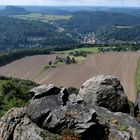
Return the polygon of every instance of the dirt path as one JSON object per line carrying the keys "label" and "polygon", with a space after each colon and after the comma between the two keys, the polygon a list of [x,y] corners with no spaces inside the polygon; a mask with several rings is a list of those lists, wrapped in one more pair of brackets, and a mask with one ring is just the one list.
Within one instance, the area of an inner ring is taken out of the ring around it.
{"label": "dirt path", "polygon": [[15,77],[26,79],[32,79],[36,82],[41,84],[46,83],[46,84],[50,83],[62,86],[71,87],[69,86],[80,88],[80,87],[84,81],[93,76],[101,74],[106,74],[113,75],[119,78],[129,99],[130,100],[134,101],[135,99],[136,94],[135,89],[135,71],[137,66],[137,62],[140,55],[140,52],[128,52],[126,53],[114,53],[98,54],[90,55],[86,58],[85,63],[81,64],[65,65],[54,68],[49,69],[38,74],[43,68],[51,59],[52,62],[55,58],[55,55],[40,55],[28,57],[15,61],[7,65],[0,68],[0,75],[10,76]]}

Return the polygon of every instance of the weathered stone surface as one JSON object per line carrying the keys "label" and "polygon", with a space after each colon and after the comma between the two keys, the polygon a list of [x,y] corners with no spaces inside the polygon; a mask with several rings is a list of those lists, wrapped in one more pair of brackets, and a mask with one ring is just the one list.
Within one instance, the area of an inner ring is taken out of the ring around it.
{"label": "weathered stone surface", "polygon": [[[68,100],[68,95],[66,89],[63,88],[61,89],[54,86],[53,85],[50,89],[50,86],[45,86],[43,87],[46,89],[41,90],[41,93],[38,93],[39,90],[40,92],[40,88],[42,89],[42,86],[40,86],[32,90],[32,93],[34,90],[34,95],[35,95],[31,100],[28,105],[27,110],[26,108],[26,113],[31,119],[33,121],[39,126],[41,127],[45,127],[43,123],[45,119],[49,116],[50,112],[60,109],[61,107],[65,105]],[[37,90],[37,94],[36,92]],[[41,96],[38,96],[39,95]]]}
{"label": "weathered stone surface", "polygon": [[34,98],[37,98],[50,95],[51,94],[57,94],[60,90],[60,88],[58,88],[51,84],[47,85],[42,85],[34,88],[30,90],[30,93],[33,94]]}
{"label": "weathered stone surface", "polygon": [[10,110],[0,119],[0,140],[57,140],[61,138],[61,136],[51,133],[48,131],[42,129],[37,126],[25,115],[25,108],[14,108]]}
{"label": "weathered stone surface", "polygon": [[[49,85],[49,91],[48,89],[44,90],[46,89],[41,90],[41,92],[42,95],[46,95],[47,96],[43,96],[37,97],[39,98],[33,97],[33,98],[28,105],[26,110],[26,114],[30,117],[32,121],[42,128],[44,128],[53,132],[61,134],[63,133],[64,129],[70,129],[76,133],[82,133],[95,124],[94,121],[96,117],[96,115],[94,109],[89,109],[81,104],[74,104],[74,105],[69,102],[66,106],[66,104],[68,101],[68,94],[65,88],[60,89],[55,87],[50,87]],[[35,92],[34,94],[36,97],[36,90],[37,92],[37,96],[41,94],[37,91],[40,91],[40,86],[33,90],[31,90]],[[48,86],[44,86],[44,88],[48,88]],[[51,90],[51,94],[49,93],[50,91]],[[43,90],[45,93],[42,92]],[[56,89],[57,89],[59,90],[55,90]]]}
{"label": "weathered stone surface", "polygon": [[21,119],[20,123],[16,125],[15,129],[13,133],[13,140],[43,140],[43,137],[39,135],[41,135],[41,129],[33,124],[30,119],[26,116],[25,117]]}
{"label": "weathered stone surface", "polygon": [[23,118],[25,114],[25,108],[14,108],[10,110],[4,115],[4,116],[0,118],[0,139],[2,140],[6,140],[13,139],[13,135],[16,125],[20,123],[22,117]]}
{"label": "weathered stone surface", "polygon": [[57,140],[61,138],[62,137],[55,134],[53,134],[48,131],[46,131],[42,129],[37,126],[26,116],[21,120],[20,124],[18,124],[15,128],[13,138],[13,140]]}
{"label": "weathered stone surface", "polygon": [[129,139],[135,140],[139,140],[140,136],[140,124],[137,124],[139,123],[135,120],[136,119],[132,117],[127,114],[126,114],[119,112],[114,113],[104,108],[100,107],[94,107],[95,111],[96,111],[97,117],[99,124],[107,124],[107,125],[109,129],[109,134],[108,139],[111,140],[131,140]]}
{"label": "weathered stone surface", "polygon": [[111,111],[116,112],[120,112],[129,113],[130,110],[129,105],[127,99],[127,98],[124,93],[124,91],[122,85],[121,85],[119,80],[115,77],[107,75],[108,76],[101,75],[97,76],[96,76],[86,81],[80,89],[78,97],[79,95],[84,101],[84,102],[90,105],[95,106],[93,105],[105,107]]}

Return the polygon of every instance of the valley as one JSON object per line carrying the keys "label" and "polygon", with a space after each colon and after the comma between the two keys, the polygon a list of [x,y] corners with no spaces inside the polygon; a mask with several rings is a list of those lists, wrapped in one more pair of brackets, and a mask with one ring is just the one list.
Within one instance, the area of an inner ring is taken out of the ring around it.
{"label": "valley", "polygon": [[3,0],[0,6],[0,140],[92,140],[138,140],[140,137],[140,7],[136,7],[140,2],[128,2],[120,0],[116,1],[104,0],[97,1],[89,0],[68,0],[70,1],[59,0],[23,1],[11,0],[13,1]]}

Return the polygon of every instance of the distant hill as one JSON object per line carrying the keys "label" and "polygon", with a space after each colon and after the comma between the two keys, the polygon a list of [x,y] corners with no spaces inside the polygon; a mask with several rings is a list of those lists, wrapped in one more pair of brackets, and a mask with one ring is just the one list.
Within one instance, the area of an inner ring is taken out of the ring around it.
{"label": "distant hill", "polygon": [[29,11],[24,9],[24,8],[16,6],[6,6],[5,8],[0,11],[0,14],[3,15],[16,15],[25,14],[29,14],[30,12]]}
{"label": "distant hill", "polygon": [[70,15],[73,13],[67,9],[63,9],[63,7],[59,7],[47,6],[24,6],[24,8],[33,13],[38,13],[50,15]]}
{"label": "distant hill", "polygon": [[72,13],[72,12],[60,9],[54,8],[49,8],[49,7],[45,9],[40,12],[46,14],[51,15],[71,15]]}
{"label": "distant hill", "polygon": [[123,8],[116,7],[114,8],[109,8],[105,11],[112,12],[123,13],[136,16],[140,16],[140,8],[135,8],[123,7],[125,8],[121,7]]}
{"label": "distant hill", "polygon": [[100,28],[96,31],[96,35],[97,39],[98,39],[102,41],[112,41],[110,40],[114,41],[112,40],[121,41],[134,41],[132,42],[136,41],[140,41],[140,25],[132,26],[116,25],[106,25]]}
{"label": "distant hill", "polygon": [[1,31],[0,38],[0,50],[10,49],[15,48],[22,48],[41,47],[47,47],[52,45],[56,45],[71,44],[76,43],[76,38],[73,38],[73,36],[53,25],[49,23],[46,23],[38,21],[33,21],[23,20],[7,17],[1,16],[0,19],[0,33]]}
{"label": "distant hill", "polygon": [[114,24],[129,25],[133,25],[140,24],[140,18],[134,16],[121,13],[107,12],[95,11],[97,12],[85,11],[81,11],[73,13],[73,17],[63,23],[62,26],[68,30],[70,31],[74,31],[75,30],[80,33],[84,34],[90,32],[94,32],[101,27],[108,24]]}
{"label": "distant hill", "polygon": [[126,7],[111,7],[95,6],[24,6],[24,8],[32,12],[41,12],[49,9],[51,11],[56,10],[56,9],[61,11],[62,9],[62,13],[64,10],[67,14],[67,12],[71,12],[72,14],[72,12],[81,11],[97,11],[112,12],[116,12],[129,14],[134,15],[139,15],[140,13],[140,8]]}
{"label": "distant hill", "polygon": [[[53,9],[53,11],[49,9],[45,9],[45,7],[43,7],[42,11],[47,11],[45,12],[49,15],[44,14],[40,14],[38,18],[36,14],[30,14],[31,18],[27,18],[23,20],[14,18],[1,16],[0,19],[1,26],[0,27],[0,49],[2,50],[11,48],[42,47],[57,45],[74,44],[81,43],[85,43],[85,39],[89,39],[88,43],[95,39],[94,32],[96,35],[97,39],[105,41],[111,40],[138,41],[140,37],[139,38],[140,30],[140,17],[126,14],[122,13],[109,12],[97,11],[96,12],[90,11],[80,11],[71,13],[71,17],[66,20],[59,17],[58,20],[50,20],[52,18],[49,14],[56,14],[54,13],[61,14],[66,13],[62,10]],[[19,7],[7,6],[3,11],[9,11],[9,14],[7,13],[8,17],[11,14],[19,14],[24,16],[24,11],[26,15],[27,13],[29,11]],[[123,25],[125,28],[116,27],[115,25]],[[37,17],[36,22],[33,16]],[[48,20],[40,20],[43,18]],[[13,13],[10,11],[14,11]],[[58,17],[53,18],[55,19]]]}

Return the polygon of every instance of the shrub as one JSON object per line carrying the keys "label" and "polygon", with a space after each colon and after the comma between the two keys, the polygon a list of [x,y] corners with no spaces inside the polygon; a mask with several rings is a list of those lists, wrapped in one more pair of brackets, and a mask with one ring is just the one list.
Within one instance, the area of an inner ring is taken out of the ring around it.
{"label": "shrub", "polygon": [[29,94],[29,90],[34,87],[38,85],[37,84],[33,82],[28,80],[23,80],[10,78],[6,80],[0,80],[1,81],[0,84],[0,116],[2,116],[5,112],[14,107],[22,107],[26,105],[29,99],[31,99],[31,95]]}

